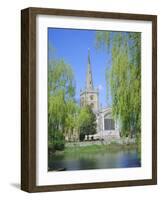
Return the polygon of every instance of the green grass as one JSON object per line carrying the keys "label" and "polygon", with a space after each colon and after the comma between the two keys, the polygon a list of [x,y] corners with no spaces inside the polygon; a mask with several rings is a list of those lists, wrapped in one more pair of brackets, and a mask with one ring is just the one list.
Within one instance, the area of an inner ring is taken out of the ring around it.
{"label": "green grass", "polygon": [[75,154],[79,154],[77,153],[82,154],[95,153],[99,153],[103,152],[101,153],[108,151],[113,152],[124,149],[129,149],[136,148],[136,145],[134,144],[127,145],[117,144],[100,145],[99,145],[93,144],[94,145],[84,146],[66,147],[64,150],[65,151],[60,152],[56,152],[56,154],[60,154],[62,153],[68,155]]}

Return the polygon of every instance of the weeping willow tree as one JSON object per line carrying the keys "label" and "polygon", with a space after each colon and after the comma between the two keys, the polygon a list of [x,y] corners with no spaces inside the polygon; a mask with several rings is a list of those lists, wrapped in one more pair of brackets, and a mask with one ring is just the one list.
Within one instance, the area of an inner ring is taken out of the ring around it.
{"label": "weeping willow tree", "polygon": [[72,133],[74,125],[74,114],[76,109],[76,105],[74,100],[75,92],[75,86],[74,75],[71,67],[64,60],[60,59],[55,59],[51,61],[50,60],[48,67],[48,131],[49,149],[54,150],[62,150],[64,147],[66,133]]}
{"label": "weeping willow tree", "polygon": [[141,129],[141,34],[133,32],[115,32],[97,31],[96,36],[97,48],[101,48],[103,47],[106,51],[112,62],[110,67],[107,67],[106,74],[106,79],[107,89],[110,84],[110,91],[112,99],[112,111],[114,118],[119,120],[121,131],[122,136],[131,137],[136,137],[140,147]]}

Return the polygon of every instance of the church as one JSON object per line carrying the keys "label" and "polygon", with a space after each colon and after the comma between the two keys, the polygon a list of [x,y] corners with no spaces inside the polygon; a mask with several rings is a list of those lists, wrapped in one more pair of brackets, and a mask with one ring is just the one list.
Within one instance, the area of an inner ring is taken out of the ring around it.
{"label": "church", "polygon": [[[82,107],[88,105],[90,105],[92,109],[96,116],[97,128],[97,133],[93,135],[89,135],[88,138],[88,140],[102,140],[115,139],[119,139],[120,137],[119,127],[117,121],[112,118],[112,111],[111,107],[108,107],[102,108],[99,103],[99,89],[94,87],[92,75],[92,69],[91,67],[90,52],[88,48],[88,59],[86,76],[86,80],[85,87],[84,89],[80,91],[80,106]],[[87,136],[86,135],[85,140],[87,140]]]}

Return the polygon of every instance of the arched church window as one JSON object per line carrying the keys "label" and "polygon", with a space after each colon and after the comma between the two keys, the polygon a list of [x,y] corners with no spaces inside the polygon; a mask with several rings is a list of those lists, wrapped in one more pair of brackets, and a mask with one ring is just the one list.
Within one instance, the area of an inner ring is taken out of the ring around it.
{"label": "arched church window", "polygon": [[90,99],[93,100],[93,95],[90,95]]}

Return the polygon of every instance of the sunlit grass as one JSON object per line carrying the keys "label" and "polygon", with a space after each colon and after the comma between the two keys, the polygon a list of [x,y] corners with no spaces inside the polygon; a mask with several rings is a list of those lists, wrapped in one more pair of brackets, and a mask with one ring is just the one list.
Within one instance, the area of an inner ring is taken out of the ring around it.
{"label": "sunlit grass", "polygon": [[124,145],[126,144],[114,144],[100,145],[92,144],[94,145],[84,146],[80,146],[66,147],[63,152],[65,154],[76,154],[80,153],[80,154],[97,153],[101,153],[101,152],[103,153],[107,151],[113,152],[124,149],[129,149],[136,148],[136,144]]}

